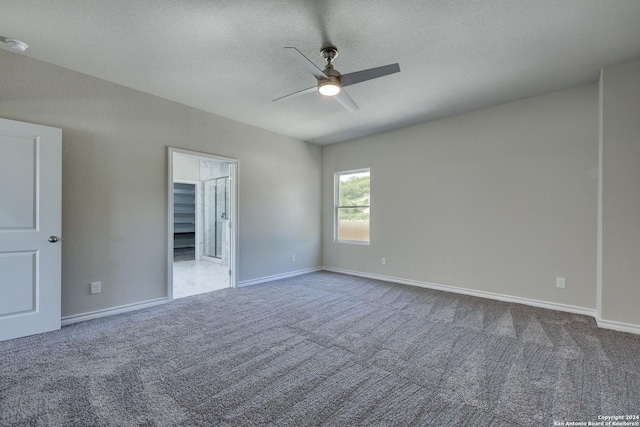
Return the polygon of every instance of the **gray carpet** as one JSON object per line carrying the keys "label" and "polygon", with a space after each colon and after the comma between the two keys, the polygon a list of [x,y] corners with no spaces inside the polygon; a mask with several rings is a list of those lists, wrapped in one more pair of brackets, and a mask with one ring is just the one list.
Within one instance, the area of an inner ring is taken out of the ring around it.
{"label": "gray carpet", "polygon": [[640,336],[596,328],[593,318],[324,272],[319,272],[247,288],[226,290],[177,300],[173,304],[71,325],[56,332],[0,343],[0,425],[5,426],[379,426],[552,426],[554,421],[598,421],[598,415],[631,415],[640,413]]}

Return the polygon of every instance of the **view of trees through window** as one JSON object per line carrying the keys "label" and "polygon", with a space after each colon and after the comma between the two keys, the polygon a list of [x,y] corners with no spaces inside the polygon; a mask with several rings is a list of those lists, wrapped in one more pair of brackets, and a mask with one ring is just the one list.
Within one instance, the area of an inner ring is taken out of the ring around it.
{"label": "view of trees through window", "polygon": [[338,195],[336,217],[337,220],[338,240],[357,241],[369,242],[369,236],[370,187],[370,173],[367,169],[348,173],[342,173],[338,174],[339,178],[337,182],[338,188]]}

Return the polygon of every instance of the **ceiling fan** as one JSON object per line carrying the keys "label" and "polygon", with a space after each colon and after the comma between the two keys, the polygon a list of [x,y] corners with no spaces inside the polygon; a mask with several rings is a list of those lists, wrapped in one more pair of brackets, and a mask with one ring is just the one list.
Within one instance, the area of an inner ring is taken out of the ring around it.
{"label": "ceiling fan", "polygon": [[318,67],[295,47],[286,47],[284,48],[294,50],[304,58],[304,63],[309,72],[317,79],[317,85],[290,94],[273,100],[276,101],[317,91],[326,96],[331,96],[335,99],[351,113],[359,109],[356,104],[343,88],[354,84],[399,72],[400,68],[398,63],[391,64],[350,73],[342,74],[333,68],[332,62],[338,55],[338,51],[336,47],[330,46],[321,49],[321,53],[327,64],[323,71]]}

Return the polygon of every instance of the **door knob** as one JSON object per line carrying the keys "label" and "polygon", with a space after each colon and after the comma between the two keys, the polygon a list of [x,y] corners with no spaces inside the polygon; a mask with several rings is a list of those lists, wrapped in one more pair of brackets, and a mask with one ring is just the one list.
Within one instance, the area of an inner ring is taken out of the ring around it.
{"label": "door knob", "polygon": [[57,236],[50,236],[48,239],[49,242],[53,243],[57,242],[62,239]]}

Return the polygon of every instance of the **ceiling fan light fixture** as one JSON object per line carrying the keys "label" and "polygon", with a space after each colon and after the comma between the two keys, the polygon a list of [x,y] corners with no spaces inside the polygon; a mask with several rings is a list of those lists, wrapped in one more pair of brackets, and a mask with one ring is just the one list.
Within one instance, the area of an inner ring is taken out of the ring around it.
{"label": "ceiling fan light fixture", "polygon": [[340,92],[341,88],[339,84],[335,81],[327,80],[318,84],[318,90],[322,95],[327,96],[335,96]]}

